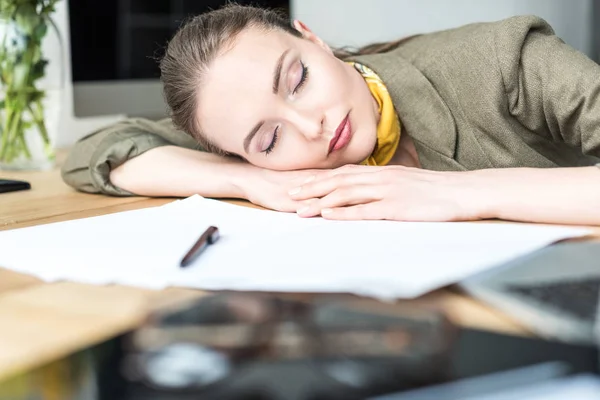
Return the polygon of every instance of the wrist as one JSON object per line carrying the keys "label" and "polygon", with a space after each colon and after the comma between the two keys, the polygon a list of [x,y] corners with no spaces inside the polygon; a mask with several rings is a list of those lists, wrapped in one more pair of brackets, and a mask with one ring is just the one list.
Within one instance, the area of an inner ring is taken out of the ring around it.
{"label": "wrist", "polygon": [[[506,213],[507,208],[509,208],[511,202],[518,201],[515,195],[516,190],[515,186],[518,180],[519,170],[513,169],[499,170],[501,169],[487,169],[464,172],[468,189],[465,196],[460,196],[465,199],[467,209],[471,210],[475,219],[502,219]],[[515,174],[517,178],[515,181]]]}
{"label": "wrist", "polygon": [[204,158],[199,166],[203,169],[208,168],[204,173],[205,179],[197,179],[197,169],[191,167],[188,172],[195,176],[194,180],[197,187],[194,192],[206,197],[223,198],[245,198],[245,187],[242,185],[249,169],[251,169],[252,165],[234,158],[217,156],[213,154],[201,154]]}
{"label": "wrist", "polygon": [[253,185],[256,180],[259,169],[251,164],[242,162],[239,163],[231,164],[227,168],[223,170],[224,175],[230,186],[230,190],[232,193],[232,197],[249,200],[249,194]]}

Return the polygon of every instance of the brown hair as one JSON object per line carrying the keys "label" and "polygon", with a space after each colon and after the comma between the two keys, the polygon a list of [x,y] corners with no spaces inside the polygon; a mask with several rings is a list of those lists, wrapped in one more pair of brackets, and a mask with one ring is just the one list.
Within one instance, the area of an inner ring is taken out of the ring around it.
{"label": "brown hair", "polygon": [[[197,92],[207,67],[217,56],[231,46],[237,35],[249,26],[267,30],[280,29],[297,37],[302,36],[290,23],[284,14],[278,10],[239,5],[232,3],[219,9],[198,15],[183,24],[168,44],[164,55],[160,61],[161,79],[163,86],[163,93],[175,127],[186,132],[196,139],[203,148],[214,153],[226,155],[224,151],[208,140],[200,129],[200,125],[196,118],[197,102]],[[338,58],[343,59],[356,55],[373,54],[389,51],[399,46],[405,39],[392,42],[372,44],[353,51],[345,48],[333,52]]]}

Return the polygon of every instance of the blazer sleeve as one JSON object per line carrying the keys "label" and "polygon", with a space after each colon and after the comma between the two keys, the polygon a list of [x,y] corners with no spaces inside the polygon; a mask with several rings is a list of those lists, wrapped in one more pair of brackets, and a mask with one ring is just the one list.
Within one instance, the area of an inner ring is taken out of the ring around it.
{"label": "blazer sleeve", "polygon": [[508,19],[494,32],[495,49],[508,101],[509,112],[529,130],[579,149],[586,155],[600,157],[600,66],[582,53],[564,43],[543,19],[531,16]]}
{"label": "blazer sleeve", "polygon": [[142,154],[148,150],[162,146],[171,145],[203,151],[196,141],[184,132],[176,130],[173,126],[170,119],[156,121],[140,118],[130,118],[98,130],[82,138],[74,145],[61,169],[61,174],[65,183],[79,191],[91,193],[100,193],[117,196],[132,196],[135,195],[112,184],[109,177],[111,171],[131,159]]}

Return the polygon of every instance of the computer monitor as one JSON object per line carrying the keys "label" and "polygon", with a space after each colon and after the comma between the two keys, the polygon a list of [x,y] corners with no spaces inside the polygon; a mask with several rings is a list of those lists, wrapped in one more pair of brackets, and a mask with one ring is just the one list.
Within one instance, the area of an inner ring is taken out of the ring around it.
{"label": "computer monitor", "polygon": [[[152,118],[166,116],[167,108],[162,95],[157,58],[166,44],[185,18],[222,7],[227,0],[90,0],[70,0],[68,4],[70,31],[70,53],[73,88],[73,115],[78,118],[120,114]],[[250,4],[281,9],[289,15],[289,0],[263,0],[241,1],[237,4]]]}

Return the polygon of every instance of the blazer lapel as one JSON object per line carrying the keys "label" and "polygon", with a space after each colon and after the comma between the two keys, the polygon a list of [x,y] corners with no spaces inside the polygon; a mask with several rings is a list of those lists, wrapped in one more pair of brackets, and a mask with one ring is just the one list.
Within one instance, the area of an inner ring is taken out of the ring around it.
{"label": "blazer lapel", "polygon": [[453,117],[448,107],[430,82],[421,72],[405,59],[395,54],[386,53],[356,57],[352,59],[373,69],[383,80],[390,94],[402,125],[413,139],[422,167],[426,169],[439,170],[466,170],[455,159],[457,139],[457,128]]}

